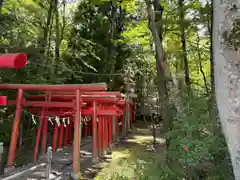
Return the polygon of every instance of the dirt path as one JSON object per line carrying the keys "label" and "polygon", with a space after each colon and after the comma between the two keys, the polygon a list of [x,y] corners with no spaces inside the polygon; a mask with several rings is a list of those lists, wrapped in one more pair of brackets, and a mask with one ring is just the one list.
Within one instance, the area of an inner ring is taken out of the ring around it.
{"label": "dirt path", "polygon": [[157,129],[157,144],[156,149],[151,146],[153,140],[152,133],[146,126],[147,125],[137,124],[133,130],[133,132],[129,135],[128,139],[120,141],[113,151],[112,156],[112,160],[109,164],[105,164],[103,169],[99,172],[95,178],[95,180],[110,179],[115,179],[120,173],[122,177],[123,176],[130,178],[136,177],[136,166],[142,162],[146,161],[146,159],[157,159],[157,163],[162,163],[164,160],[164,152],[165,140],[161,134],[159,129]]}

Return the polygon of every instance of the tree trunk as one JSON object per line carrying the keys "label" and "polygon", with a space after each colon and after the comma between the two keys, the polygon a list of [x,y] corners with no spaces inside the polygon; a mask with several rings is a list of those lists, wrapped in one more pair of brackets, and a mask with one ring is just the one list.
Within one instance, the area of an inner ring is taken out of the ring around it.
{"label": "tree trunk", "polygon": [[213,23],[214,19],[213,8],[213,0],[211,0],[211,6],[210,4],[211,12],[210,17],[208,23],[208,29],[210,36],[210,69],[211,85],[211,89],[210,110],[210,117],[212,121],[213,125],[213,132],[214,134],[218,134],[219,132],[219,128],[218,123],[219,125],[218,118],[218,111],[216,107],[216,103],[215,88],[214,71],[214,66],[213,49]]}
{"label": "tree trunk", "polygon": [[214,66],[213,51],[213,20],[214,22],[213,16],[214,18],[213,9],[213,0],[211,0],[211,4],[210,7],[211,9],[210,18],[207,19],[209,19],[208,24],[208,29],[210,36],[210,68],[211,74],[210,72],[211,80],[211,90],[214,95],[215,93],[215,87],[214,72]]}
{"label": "tree trunk", "polygon": [[55,64],[54,62],[55,70],[54,68],[55,75],[57,73],[60,61],[60,37],[61,39],[60,34],[60,30],[59,25],[60,27],[59,21],[59,17],[58,4],[58,0],[55,0],[55,16],[56,14],[55,20],[55,24],[56,22],[55,27],[56,32],[55,47]]}
{"label": "tree trunk", "polygon": [[66,0],[63,0],[62,3],[63,7],[62,12],[62,25],[61,30],[60,41],[60,45],[61,43],[64,38],[64,33],[67,22],[66,19]]}
{"label": "tree trunk", "polygon": [[49,34],[49,26],[51,22],[52,15],[53,9],[53,0],[51,0],[49,1],[50,5],[48,11],[47,20],[46,24],[44,28],[43,37],[42,41],[40,43],[40,52],[43,54],[45,54],[45,47],[47,43],[47,39]]}
{"label": "tree trunk", "polygon": [[199,62],[199,69],[203,77],[204,84],[205,88],[207,94],[209,95],[209,90],[207,82],[206,76],[203,70],[202,63],[202,58],[200,50],[200,38],[198,32],[197,34],[197,51]]}
{"label": "tree trunk", "polygon": [[[164,54],[162,41],[159,35],[159,33],[155,20],[155,12],[153,8],[153,6],[150,1],[147,1],[147,8],[148,18],[149,28],[152,34],[153,39],[155,46],[155,57],[156,61],[157,77],[157,86],[159,97],[160,106],[161,108],[161,112],[163,116],[163,119],[164,129],[166,133],[171,127],[170,126],[171,124],[168,112],[168,96],[167,83],[169,79],[170,77],[171,79],[170,72],[165,61],[164,60]],[[161,17],[158,17],[158,22],[159,24],[162,18],[162,13],[163,9],[161,6],[158,10],[157,8],[158,14],[157,12],[158,16],[160,13]],[[160,3],[158,2],[153,2],[156,3]]]}
{"label": "tree trunk", "polygon": [[153,142],[153,146],[156,147],[156,118],[154,117],[153,116],[151,112],[151,116],[150,119],[151,117],[152,126],[152,130]]}
{"label": "tree trunk", "polygon": [[[51,31],[51,26],[50,26],[53,15],[53,6],[54,8],[53,3],[54,3],[53,0],[50,0],[49,3],[50,4],[49,7],[47,16],[47,20],[46,24],[43,29],[44,30],[43,33],[43,38],[40,42],[40,53],[44,55],[45,55],[46,51],[46,46],[48,43],[48,37],[50,37],[52,36],[48,34],[52,34],[48,32]],[[48,73],[47,69],[48,71],[48,66],[49,60],[48,62],[49,58],[47,54],[47,57],[45,59],[45,75],[46,77]]]}
{"label": "tree trunk", "polygon": [[116,0],[112,0],[111,3],[111,15],[110,19],[111,23],[111,38],[112,44],[110,48],[109,58],[109,62],[111,62],[111,73],[113,73],[115,69],[116,63],[116,45],[115,41],[116,37]]}
{"label": "tree trunk", "polygon": [[240,13],[238,10],[240,3],[239,1],[224,1],[214,0],[213,3],[214,12],[213,35],[213,53],[214,57],[213,59],[215,63],[214,69],[216,98],[218,108],[219,116],[222,127],[223,132],[227,142],[228,148],[231,158],[234,174],[236,180],[240,180],[240,113],[239,102],[240,104],[240,95],[239,91],[240,87],[240,68],[239,39],[239,18]]}
{"label": "tree trunk", "polygon": [[184,4],[184,0],[180,0],[178,1],[179,9],[179,20],[180,32],[180,36],[182,48],[182,63],[181,70],[184,69],[185,80],[185,84],[186,84],[189,90],[190,90],[191,83],[190,80],[189,69],[187,56],[186,43],[185,25]]}

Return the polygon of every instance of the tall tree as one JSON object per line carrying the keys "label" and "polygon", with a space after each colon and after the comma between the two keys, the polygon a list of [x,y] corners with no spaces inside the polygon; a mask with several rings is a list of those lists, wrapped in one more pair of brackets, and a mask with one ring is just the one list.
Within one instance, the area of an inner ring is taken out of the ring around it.
{"label": "tall tree", "polygon": [[240,13],[239,9],[240,3],[239,1],[222,1],[215,0],[213,3],[214,14],[213,31],[213,59],[215,63],[214,70],[215,79],[215,83],[216,99],[219,112],[219,116],[223,131],[228,147],[231,158],[234,174],[236,180],[240,180],[240,118],[240,110],[239,106],[240,100],[240,95],[239,91],[240,87],[240,58],[239,54],[240,46],[239,41],[240,23],[240,19],[239,17]]}
{"label": "tall tree", "polygon": [[[159,97],[159,102],[161,103],[160,108],[161,106],[161,112],[163,116],[164,122],[164,128],[166,132],[171,128],[171,118],[169,117],[168,108],[169,107],[168,102],[168,92],[167,85],[170,77],[170,73],[165,60],[164,59],[164,54],[162,33],[158,28],[157,23],[162,23],[163,7],[158,0],[156,0],[152,3],[153,2],[146,0],[147,5],[147,9],[148,17],[149,28],[152,34],[153,40],[155,47],[155,57],[156,61],[157,77],[156,83],[157,85]],[[156,20],[156,16],[158,16],[157,21]]]}
{"label": "tall tree", "polygon": [[54,5],[55,9],[54,8],[55,12],[55,30],[56,34],[55,43],[55,62],[54,64],[56,65],[55,70],[55,74],[57,71],[59,66],[58,66],[60,62],[60,37],[61,39],[60,34],[60,29],[59,16],[59,12],[58,7],[59,9],[58,5],[59,6],[58,0],[55,0],[55,5],[54,3],[55,7]]}
{"label": "tall tree", "polygon": [[184,68],[185,81],[185,83],[189,89],[191,84],[190,79],[189,70],[187,54],[186,40],[185,25],[185,15],[184,0],[179,0],[178,3],[179,13],[179,17],[180,35],[182,51],[181,56],[182,59],[180,63],[181,65],[180,64],[181,72]]}

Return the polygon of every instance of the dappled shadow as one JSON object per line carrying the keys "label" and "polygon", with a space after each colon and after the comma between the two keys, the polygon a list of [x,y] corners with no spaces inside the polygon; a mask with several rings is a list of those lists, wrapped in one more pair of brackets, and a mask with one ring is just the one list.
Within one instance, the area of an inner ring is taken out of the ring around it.
{"label": "dappled shadow", "polygon": [[[134,177],[136,172],[135,172],[137,164],[144,164],[148,161],[153,161],[158,167],[158,163],[162,164],[165,159],[163,155],[165,148],[165,140],[163,136],[158,132],[156,138],[157,143],[155,147],[152,146],[153,139],[151,131],[145,126],[140,127],[140,129],[138,125],[129,136],[128,139],[124,139],[119,141],[115,148],[113,152],[112,159],[113,159],[111,163],[105,166],[105,168],[98,174],[97,178],[100,179],[113,176],[117,173],[121,174],[123,176],[130,177]],[[151,172],[151,167],[143,166],[141,170],[143,175],[145,173],[147,178]]]}

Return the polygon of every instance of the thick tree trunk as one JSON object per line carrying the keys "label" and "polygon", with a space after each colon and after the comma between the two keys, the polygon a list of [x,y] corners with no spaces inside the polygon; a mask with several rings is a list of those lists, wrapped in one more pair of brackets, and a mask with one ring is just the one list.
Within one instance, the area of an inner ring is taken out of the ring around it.
{"label": "thick tree trunk", "polygon": [[215,65],[214,68],[216,99],[219,112],[219,116],[222,127],[223,132],[227,142],[228,148],[231,158],[234,174],[236,180],[240,180],[240,104],[240,95],[239,91],[240,87],[240,58],[239,51],[240,47],[238,41],[239,43],[239,21],[240,13],[239,9],[240,3],[239,1],[225,1],[215,0],[213,2],[214,12],[213,35],[213,52]]}

